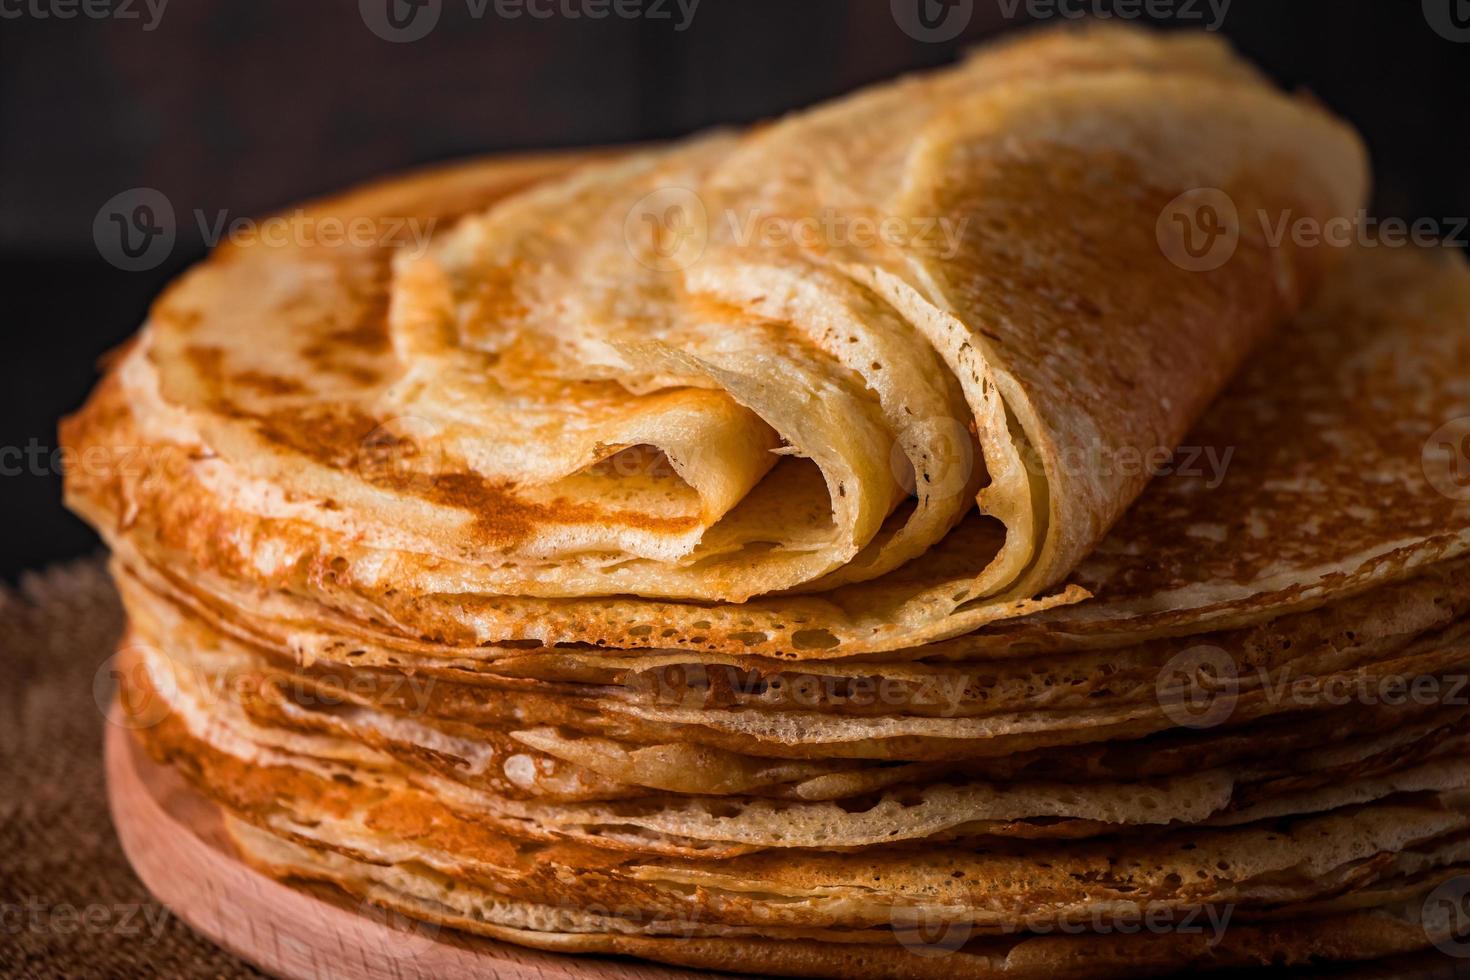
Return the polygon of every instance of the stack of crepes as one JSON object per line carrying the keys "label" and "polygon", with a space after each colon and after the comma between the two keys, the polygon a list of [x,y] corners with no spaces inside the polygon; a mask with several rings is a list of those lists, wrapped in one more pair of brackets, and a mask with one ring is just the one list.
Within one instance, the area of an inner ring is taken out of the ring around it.
{"label": "stack of crepes", "polygon": [[1405,249],[1324,247],[1273,227],[1352,221],[1366,193],[1365,156],[1353,131],[1310,101],[1280,93],[1211,37],[1100,29],[1032,35],[935,74],[881,86],[746,133],[718,133],[649,152],[485,162],[381,184],[309,207],[307,220],[367,219],[384,230],[434,222],[432,240],[233,242],[171,287],[63,437],[84,461],[67,480],[68,502],[106,535],[129,616],[122,702],[145,745],[223,806],[243,857],[278,877],[323,881],[416,919],[544,949],[622,954],[768,975],[955,978],[1127,975],[1178,968],[1367,958],[1451,940],[1458,906],[1443,899],[1470,867],[1470,708],[1457,677],[1470,657],[1470,518],[1459,417],[1470,413],[1470,275],[1457,256]]}

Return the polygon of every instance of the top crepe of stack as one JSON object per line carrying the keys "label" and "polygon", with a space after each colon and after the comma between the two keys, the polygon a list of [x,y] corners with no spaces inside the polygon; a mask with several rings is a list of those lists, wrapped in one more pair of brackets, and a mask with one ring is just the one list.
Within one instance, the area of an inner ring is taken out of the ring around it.
{"label": "top crepe of stack", "polygon": [[[1456,467],[1470,390],[1470,276],[1457,258],[1404,250],[1324,248],[1270,234],[1280,215],[1322,226],[1354,218],[1367,191],[1364,152],[1352,131],[1309,101],[1283,96],[1211,38],[1111,29],[1046,33],[741,134],[711,134],[653,153],[495,161],[383,183],[311,206],[308,221],[367,219],[384,232],[371,242],[232,242],[171,288],[63,437],[90,464],[67,475],[68,501],[107,536],[130,619],[124,701],[146,744],[228,808],[243,855],[274,874],[320,879],[420,918],[544,948],[622,952],[698,966],[815,976],[1040,976],[1379,955],[1448,940],[1454,926],[1434,899],[1470,862],[1465,692],[1462,563],[1470,522]],[[1206,207],[1233,251],[1203,262],[1187,220]],[[426,249],[404,238],[415,222],[435,225]],[[1363,696],[1413,680],[1414,696]],[[1147,476],[1182,441],[1169,477]]]}

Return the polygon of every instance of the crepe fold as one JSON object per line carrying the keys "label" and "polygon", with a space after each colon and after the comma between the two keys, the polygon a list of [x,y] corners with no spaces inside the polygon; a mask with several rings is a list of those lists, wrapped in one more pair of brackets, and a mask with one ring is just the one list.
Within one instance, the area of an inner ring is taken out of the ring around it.
{"label": "crepe fold", "polygon": [[[155,562],[125,541],[113,561],[131,625],[118,660],[127,715],[145,747],[226,808],[240,855],[271,875],[331,883],[368,906],[394,908],[431,931],[444,926],[543,949],[630,954],[686,965],[798,976],[1137,976],[1140,972],[1365,959],[1459,941],[1451,901],[1470,874],[1470,592],[1464,572],[1470,503],[1443,491],[1435,432],[1468,409],[1461,382],[1470,358],[1470,271],[1457,255],[1372,249],[1348,254],[1316,300],[1210,409],[1186,442],[1233,449],[1228,472],[1174,473],[1156,480],[1135,507],[1173,522],[1138,526],[1130,514],[1082,569],[1106,569],[1114,588],[1094,601],[922,647],[821,659],[664,649],[445,643],[321,613],[299,597],[259,595]],[[1174,537],[1195,538],[1214,515],[1235,514],[1239,527],[1191,564]],[[1296,523],[1355,513],[1351,532],[1293,535]],[[1226,598],[1184,616],[1178,597]],[[1375,493],[1409,516],[1381,514],[1365,504]],[[1253,528],[1267,520],[1281,529],[1273,550]],[[1107,613],[1089,630],[1075,617],[1095,606]],[[1158,592],[1156,561],[1173,570],[1169,591]],[[1288,437],[1259,420],[1294,418]]]}
{"label": "crepe fold", "polygon": [[1308,101],[1283,96],[1214,42],[1105,30],[1048,35],[979,55],[951,70],[885,85],[743,134],[720,134],[573,168],[565,158],[460,170],[377,186],[308,208],[304,225],[350,218],[383,230],[374,242],[234,242],[181,280],[158,302],[140,339],[66,435],[77,449],[129,440],[172,451],[168,465],[71,481],[72,503],[115,535],[130,520],[155,522],[151,545],[349,610],[371,607],[399,616],[388,593],[455,596],[481,605],[481,638],[638,644],[637,633],[664,626],[717,643],[811,648],[924,641],[1083,596],[1079,589],[1050,594],[1143,489],[1147,468],[1117,463],[1170,451],[1246,354],[1314,288],[1330,251],[1272,241],[1248,219],[1231,224],[1232,259],[1207,272],[1170,258],[1171,202],[1207,188],[1243,213],[1287,214],[1322,223],[1356,213],[1366,190],[1365,156],[1353,131]]}
{"label": "crepe fold", "polygon": [[1461,256],[1422,249],[1313,247],[1270,229],[1352,216],[1367,182],[1358,138],[1313,103],[1280,94],[1211,37],[1102,29],[1033,34],[938,73],[885,85],[743,133],[713,133],[658,150],[490,161],[389,181],[309,206],[304,222],[367,222],[373,241],[232,242],[170,289],[63,436],[82,464],[67,473],[67,501],[105,535],[130,626],[117,654],[124,717],[145,749],[222,807],[240,856],[271,875],[327,882],[370,906],[520,944],[776,975],[862,977],[1079,977],[1372,958],[1453,940],[1470,860],[1470,512],[1462,468],[1470,408],[1470,272]]}
{"label": "crepe fold", "polygon": [[[1212,513],[1241,514],[1242,527],[1189,567],[1159,527],[1149,531],[1177,571],[1171,595],[1228,595],[1227,613],[1183,617],[1164,600],[1168,630],[1142,612],[1090,635],[1057,612],[918,648],[825,659],[514,644],[456,645],[317,614],[299,597],[260,602],[122,543],[113,566],[131,621],[118,664],[127,716],[145,747],[226,808],[240,855],[271,875],[331,883],[358,900],[427,923],[550,950],[625,953],[686,965],[800,976],[940,976],[1079,976],[1364,959],[1458,941],[1452,899],[1470,873],[1470,693],[1464,546],[1470,511],[1437,477],[1434,432],[1466,408],[1460,379],[1470,361],[1470,271],[1457,256],[1372,249],[1349,255],[1310,308],[1210,410],[1195,431],[1228,434],[1236,463],[1226,473],[1158,479],[1136,506],[1171,516],[1175,535]],[[1100,548],[1118,586],[1097,604],[1144,604],[1153,564],[1129,542],[1131,517]],[[1360,508],[1353,533],[1282,539],[1273,562],[1252,523],[1295,518],[1287,491],[1323,517]],[[1412,526],[1364,507],[1373,492],[1412,513]],[[1284,417],[1298,419],[1290,437],[1233,421]],[[1307,351],[1318,380],[1292,384]]]}

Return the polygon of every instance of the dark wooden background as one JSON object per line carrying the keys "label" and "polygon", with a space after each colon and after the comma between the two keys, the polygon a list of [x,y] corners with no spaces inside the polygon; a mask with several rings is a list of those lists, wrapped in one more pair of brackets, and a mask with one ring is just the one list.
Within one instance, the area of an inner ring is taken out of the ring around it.
{"label": "dark wooden background", "polygon": [[[94,379],[96,356],[134,331],[154,293],[205,250],[193,220],[180,220],[178,241],[164,262],[144,272],[123,272],[104,261],[93,239],[93,222],[105,200],[132,187],[157,187],[181,214],[258,215],[308,195],[405,166],[496,150],[621,142],[672,136],[715,123],[758,120],[906,70],[943,63],[983,37],[1026,26],[1026,2],[973,0],[967,29],[942,44],[916,40],[899,28],[888,0],[700,0],[685,30],[676,0],[665,2],[669,18],[502,17],[494,0],[443,0],[435,29],[412,43],[388,43],[370,30],[357,0],[171,0],[155,23],[143,0],[128,0],[137,17],[56,17],[77,0],[5,0],[0,5],[0,260],[7,269],[0,385],[0,447],[55,447],[55,418],[77,405]],[[1307,87],[1360,126],[1375,151],[1378,213],[1443,220],[1470,214],[1470,41],[1456,42],[1431,29],[1431,19],[1454,9],[1470,23],[1470,0],[1438,0],[1439,15],[1415,0],[1232,0],[1222,30],[1285,85]],[[23,466],[20,475],[0,475],[7,538],[0,548],[0,577],[96,547],[91,533],[59,508],[59,474]],[[585,11],[587,0],[534,0]],[[1183,15],[1164,20],[1165,26],[1198,26]]]}

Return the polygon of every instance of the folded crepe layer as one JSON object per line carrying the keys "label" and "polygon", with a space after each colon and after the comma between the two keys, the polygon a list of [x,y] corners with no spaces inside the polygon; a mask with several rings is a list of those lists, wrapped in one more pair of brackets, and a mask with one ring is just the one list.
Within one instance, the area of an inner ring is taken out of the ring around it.
{"label": "folded crepe layer", "polygon": [[[293,669],[291,654],[235,641],[164,603],[143,601],[125,576],[120,581],[137,631],[185,663],[206,650],[244,661],[265,695],[280,703],[302,695],[319,704],[373,710],[355,714],[382,730],[382,746],[413,755],[422,741],[432,765],[437,740],[510,738],[512,733],[548,727],[652,748],[638,756],[649,766],[669,768],[706,767],[737,782],[767,780],[782,768],[774,759],[805,761],[815,752],[825,759],[968,760],[999,778],[1049,768],[1075,779],[1108,762],[1103,750],[1066,759],[1037,751],[1162,734],[1200,713],[1190,695],[1210,699],[1208,724],[1228,725],[1219,740],[1231,748],[1211,756],[1166,742],[1147,750],[1150,757],[1180,760],[1146,770],[1160,776],[1188,769],[1187,759],[1227,760],[1250,748],[1251,725],[1278,715],[1292,716],[1273,737],[1304,744],[1295,729],[1342,732],[1345,700],[1356,724],[1389,724],[1363,703],[1367,699],[1405,708],[1399,725],[1428,707],[1412,685],[1434,683],[1435,696],[1464,696],[1464,681],[1451,676],[1469,659],[1461,620],[1406,616],[1380,633],[1372,623],[1343,623],[1346,635],[1361,628],[1363,644],[1301,658],[1242,660],[1235,677],[1199,678],[1177,690],[1163,681],[1184,679],[1156,666],[1154,682],[1135,697],[1120,697],[1106,685],[1082,707],[1047,708],[1044,700],[976,715],[951,712],[915,716],[902,705],[892,714],[851,714],[796,705],[795,710],[755,711],[673,685],[634,700],[606,685],[507,681],[501,689],[420,674],[409,663],[403,673],[322,662]],[[1024,660],[1015,664],[1019,685],[1031,677]],[[386,728],[423,733],[389,739]],[[1033,759],[1014,759],[1014,753],[1031,751]],[[1320,623],[1320,612],[1305,617]]]}
{"label": "folded crepe layer", "polygon": [[[484,778],[485,766],[471,764],[494,745],[510,757],[530,747],[549,754],[525,770],[536,778],[522,785],[495,784],[496,791],[583,800],[611,790],[583,769],[622,782],[689,793],[751,792],[805,800],[833,799],[878,791],[920,779],[951,778],[951,767],[941,763],[872,766],[857,759],[773,759],[702,745],[685,730],[612,731],[599,702],[616,691],[574,684],[469,688],[415,669],[404,675],[323,663],[293,669],[290,656],[235,641],[163,604],[142,600],[128,576],[120,577],[136,640],[125,648],[184,671],[202,671],[226,694],[246,695],[245,708],[264,723],[311,731],[346,731],[407,763],[457,778]],[[1259,688],[1275,693],[1280,713],[1244,723],[1222,716],[1206,720],[1232,724],[1161,732],[1143,740],[968,758],[961,770],[971,777],[1003,780],[1062,779],[1077,782],[1153,779],[1247,761],[1256,772],[1311,773],[1360,761],[1344,747],[1367,743],[1366,755],[1391,756],[1417,744],[1433,745],[1464,733],[1464,676],[1447,676],[1426,701],[1416,675],[1345,673],[1323,679],[1323,665],[1343,667],[1334,659],[1290,662],[1258,678]],[[1368,646],[1349,662],[1357,664],[1398,647]],[[574,779],[563,779],[554,760],[580,771]],[[1281,771],[1280,758],[1297,759],[1301,765]],[[1117,701],[1117,692],[1104,688],[1098,700]],[[1241,689],[1221,690],[1221,698],[1235,698]],[[980,750],[961,745],[964,755]]]}
{"label": "folded crepe layer", "polygon": [[1178,909],[1221,901],[1258,909],[1327,898],[1399,873],[1463,861],[1467,826],[1461,794],[1422,794],[1310,816],[1237,827],[1204,828],[1113,839],[992,843],[983,847],[931,844],[921,850],[880,847],[845,853],[808,852],[798,863],[777,851],[705,859],[637,854],[519,838],[458,814],[422,792],[344,775],[328,778],[296,765],[252,763],[192,738],[176,716],[141,730],[150,749],[176,763],[214,797],[253,822],[308,843],[384,863],[419,862],[455,879],[483,882],[506,895],[551,904],[605,905],[628,902],[665,915],[681,910],[727,924],[869,928],[890,922],[894,907],[925,909],[984,928],[1015,927],[1040,908],[1060,917],[1139,901]]}
{"label": "folded crepe layer", "polygon": [[[379,750],[403,765],[409,778],[468,808],[506,808],[505,798],[535,803],[518,809],[539,823],[637,825],[687,838],[714,839],[764,846],[846,846],[947,833],[1043,833],[1034,827],[1004,826],[1015,821],[1056,820],[1080,820],[1100,824],[1162,824],[1231,816],[1267,803],[1301,813],[1333,806],[1310,801],[1374,798],[1413,790],[1396,778],[1411,767],[1423,779],[1460,778],[1455,763],[1466,747],[1466,717],[1438,718],[1386,736],[1365,736],[1333,749],[1305,750],[1292,768],[1265,760],[1217,759],[1213,767],[1154,774],[1133,772],[1095,773],[1090,781],[1069,780],[1068,759],[1045,756],[1017,776],[1000,766],[994,775],[945,765],[873,766],[785,762],[676,743],[641,745],[540,728],[502,734],[409,723],[359,709],[324,714],[290,705],[279,711],[251,709],[249,726],[306,735],[332,735]],[[744,828],[755,819],[773,838],[748,837]],[[1150,750],[1147,742],[1113,746],[1116,752]],[[707,771],[690,776],[687,766],[706,764]],[[1086,828],[1076,825],[1065,832],[1076,837]],[[748,793],[737,808],[728,801]],[[649,796],[656,793],[689,794],[677,797]],[[1352,787],[1331,783],[1352,778]]]}
{"label": "folded crepe layer", "polygon": [[[196,650],[220,650],[268,675],[282,670],[280,685],[328,704],[369,708],[408,718],[404,723],[475,738],[484,730],[514,731],[556,726],[589,735],[653,745],[683,745],[772,758],[878,759],[920,761],[999,759],[1021,752],[1143,737],[1192,723],[1208,710],[1204,725],[1243,726],[1278,715],[1294,715],[1298,724],[1316,714],[1334,714],[1344,703],[1376,701],[1413,707],[1424,703],[1411,685],[1432,683],[1434,698],[1464,696],[1464,684],[1454,676],[1470,659],[1467,619],[1445,614],[1437,602],[1430,602],[1434,615],[1424,617],[1411,610],[1379,624],[1349,618],[1341,628],[1353,641],[1294,657],[1233,658],[1225,647],[1203,647],[1210,655],[1189,660],[1191,647],[1156,660],[1152,684],[1123,698],[1105,686],[1078,707],[1024,701],[985,713],[935,712],[850,713],[798,703],[778,711],[754,710],[741,702],[707,697],[707,690],[670,685],[627,698],[625,689],[603,685],[510,681],[502,689],[415,674],[410,661],[400,672],[323,662],[290,670],[291,654],[237,641],[167,604],[147,600],[122,577],[130,614],[146,639],[186,662]],[[1015,664],[1018,685],[1034,679],[1023,659]],[[1395,594],[1410,591],[1407,584],[1384,589]],[[1324,621],[1319,612],[1304,615],[1315,624]]]}
{"label": "folded crepe layer", "polygon": [[[1241,725],[1285,713],[1304,718],[1332,712],[1348,701],[1355,703],[1386,696],[1402,703],[1422,696],[1409,690],[1419,677],[1434,692],[1463,692],[1463,667],[1470,662],[1470,647],[1459,626],[1453,635],[1429,636],[1394,659],[1316,675],[1293,676],[1243,692],[1228,687],[1200,687],[1201,708],[1188,687],[1154,702],[1062,712],[1020,710],[981,717],[847,717],[829,712],[794,711],[779,713],[683,707],[675,703],[634,704],[604,700],[579,700],[527,693],[514,697],[514,715],[507,700],[495,697],[457,702],[453,715],[461,725],[499,727],[516,717],[524,726],[561,725],[607,737],[646,743],[684,742],[754,755],[799,759],[811,757],[927,761],[992,759],[1023,751],[1143,737],[1176,728],[1183,722]],[[438,700],[450,693],[438,684],[412,704],[402,704],[402,683],[389,678],[363,679],[362,688],[350,692],[327,676],[295,682],[365,706],[378,706],[399,713],[428,705],[442,716],[449,714]]]}
{"label": "folded crepe layer", "polygon": [[1353,251],[1309,308],[1254,359],[1182,443],[1182,449],[1103,543],[1081,564],[1072,581],[1097,594],[1098,600],[962,640],[962,647],[1061,648],[1129,645],[1151,636],[1184,634],[1255,623],[1415,574],[1420,569],[1465,553],[1470,535],[1470,496],[1464,492],[1462,438],[1470,403],[1462,382],[1470,368],[1470,276],[1462,251],[1452,248],[1394,248],[1389,242]]}
{"label": "folded crepe layer", "polygon": [[[1319,299],[1211,409],[1166,478],[1156,480],[1121,527],[1106,539],[1078,575],[1100,597],[1065,615],[1055,612],[889,656],[960,659],[1015,656],[1031,651],[1134,645],[1158,636],[1253,628],[1262,641],[1274,636],[1276,619],[1411,577],[1462,554],[1470,516],[1463,495],[1442,480],[1455,472],[1431,436],[1469,411],[1455,383],[1470,360],[1464,325],[1470,318],[1470,277],[1461,258],[1422,250],[1377,248],[1351,254]],[[730,655],[766,654],[812,660],[890,648],[897,634],[913,635],[888,585],[901,581],[924,588],[957,569],[982,528],[966,522],[920,561],[871,583],[840,588],[824,596],[759,599],[741,606],[674,606],[658,628],[639,618],[637,602],[568,600],[541,607],[535,619],[526,600],[401,592],[385,580],[374,602],[343,593],[327,568],[300,585],[300,598],[276,591],[251,556],[288,545],[286,540],[242,535],[230,519],[176,485],[154,515],[118,486],[87,485],[85,473],[68,483],[74,504],[93,514],[133,565],[205,562],[231,578],[192,568],[186,586],[221,608],[257,613],[313,656],[352,636],[357,645],[492,660],[527,652],[497,638],[615,641],[624,648],[681,648]],[[336,612],[306,600],[312,594],[351,612]],[[118,430],[118,444],[136,445],[136,432]],[[1329,530],[1324,523],[1332,515],[1349,515]]]}
{"label": "folded crepe layer", "polygon": [[[881,648],[943,636],[1082,596],[1079,589],[1031,602],[1070,572],[1145,485],[1146,473],[1073,465],[1079,453],[1149,453],[1173,446],[1250,349],[1303,299],[1330,256],[1241,227],[1232,260],[1211,272],[1179,267],[1159,244],[1161,214],[1178,194],[1210,186],[1246,208],[1325,221],[1354,214],[1365,193],[1363,153],[1352,131],[1306,102],[1285,98],[1220,50],[1201,58],[1201,43],[1105,30],[977,57],[951,71],[875,89],[741,136],[719,135],[586,167],[474,212],[473,173],[450,172],[444,202],[420,179],[333,200],[309,214],[426,221],[463,215],[417,250],[391,235],[372,245],[242,243],[223,250],[164,295],[139,341],[66,434],[72,447],[143,443],[169,459],[145,474],[105,472],[71,480],[71,502],[113,536],[228,577],[261,581],[360,614],[395,617],[394,596],[439,594],[478,618],[480,639],[540,638],[637,644],[643,630],[819,651],[852,642]],[[669,195],[704,214],[694,259],[678,261],[689,228],[663,228]],[[488,169],[480,197],[519,188],[528,168]],[[796,589],[813,595],[737,605],[753,596]],[[825,232],[772,237],[770,227],[807,229],[815,221]]]}
{"label": "folded crepe layer", "polygon": [[774,658],[671,652],[640,653],[564,647],[551,650],[460,648],[337,634],[294,620],[279,621],[223,606],[193,592],[165,569],[115,562],[114,573],[134,621],[162,633],[197,619],[206,637],[220,635],[313,670],[412,673],[444,682],[441,689],[469,700],[494,698],[493,690],[579,694],[620,703],[767,711],[826,711],[850,717],[911,715],[945,717],[993,715],[1017,709],[1061,711],[1158,700],[1161,678],[1180,661],[1216,659],[1235,676],[1231,693],[1241,693],[1280,679],[1339,672],[1371,660],[1384,660],[1431,632],[1447,629],[1470,613],[1470,584],[1464,559],[1437,564],[1411,578],[1259,625],[1186,637],[1146,641],[1134,647],[1066,654],[1012,653],[972,662],[926,657],[927,648],[906,651],[914,660],[847,659],[796,664]]}
{"label": "folded crepe layer", "polygon": [[1108,932],[987,939],[953,926],[934,928],[919,916],[879,933],[800,930],[789,934],[767,927],[759,934],[692,921],[639,917],[634,910],[605,909],[589,916],[566,908],[514,901],[489,891],[457,884],[452,888],[422,867],[385,867],[289,840],[233,818],[226,827],[247,861],[275,876],[331,882],[362,901],[397,911],[419,921],[418,934],[431,937],[440,925],[549,951],[632,955],[688,967],[786,976],[986,980],[1067,977],[1088,978],[1131,977],[1189,967],[1208,968],[1315,965],[1324,960],[1366,960],[1415,950],[1456,937],[1454,922],[1436,902],[1418,912],[1414,900],[1435,888],[1435,878],[1402,891],[1401,901],[1333,914],[1263,923],[1234,924],[1216,932],[1222,911],[1212,908],[1167,921],[1165,929],[1141,929],[1144,911],[1107,917]]}
{"label": "folded crepe layer", "polygon": [[[373,229],[367,239],[231,242],[169,289],[62,438],[88,465],[68,469],[67,501],[105,534],[130,623],[118,659],[124,717],[146,749],[223,807],[241,856],[272,874],[333,883],[370,905],[533,947],[639,955],[685,965],[807,976],[1081,977],[1376,956],[1440,943],[1460,925],[1434,889],[1470,871],[1470,712],[1462,700],[1470,652],[1469,517],[1459,469],[1470,347],[1470,275],[1461,257],[1424,249],[1310,247],[1285,224],[1355,221],[1368,174],[1357,136],[1309,100],[1286,97],[1214,38],[1109,28],[1037,33],[936,73],[877,87],[745,132],[714,132],[659,149],[474,163],[383,182],[307,206],[306,219]],[[1229,916],[1212,932],[1168,927],[1199,914]],[[1227,389],[1235,369],[1283,321],[1286,327]]]}
{"label": "folded crepe layer", "polygon": [[[541,758],[527,745],[507,750],[492,743],[465,744],[444,737],[435,744],[440,753],[462,752],[461,772],[437,775],[431,766],[372,764],[371,755],[344,737],[342,745],[329,745],[330,738],[265,727],[232,704],[206,701],[205,690],[181,672],[172,672],[159,684],[130,683],[129,699],[156,714],[164,704],[189,737],[251,765],[292,767],[327,779],[357,778],[381,791],[417,789],[464,818],[509,836],[544,841],[564,840],[647,855],[726,857],[766,847],[856,847],[932,837],[1006,831],[1006,825],[1027,817],[1052,816],[1097,823],[1166,822],[1171,815],[1202,820],[1223,809],[1230,799],[1230,780],[1222,772],[1165,784],[1068,790],[1049,783],[1007,788],[984,785],[914,788],[902,800],[886,798],[859,811],[830,804],[777,804],[732,796],[674,800],[663,798],[618,800],[615,782],[576,777],[575,768]],[[501,783],[527,784],[527,772],[537,773],[554,795],[568,796],[569,783],[591,796],[613,796],[600,803],[566,803],[549,808],[546,800],[525,802],[495,791]],[[317,731],[346,736],[345,731],[326,724]],[[159,675],[157,664],[148,665],[150,679]],[[354,773],[343,762],[367,767]]]}
{"label": "folded crepe layer", "polygon": [[1259,761],[1140,782],[1061,782],[1038,778],[996,784],[918,766],[854,800],[824,803],[798,791],[796,800],[745,799],[738,778],[814,782],[823,775],[818,765],[762,760],[721,780],[712,773],[684,799],[649,795],[668,769],[733,761],[677,745],[642,747],[562,735],[550,729],[496,733],[481,729],[447,730],[421,719],[386,716],[351,706],[341,695],[297,689],[294,703],[229,654],[166,654],[137,637],[125,645],[131,697],[150,714],[162,709],[177,717],[193,738],[253,763],[299,767],[329,778],[347,774],[333,763],[356,762],[373,767],[375,786],[415,787],[456,812],[516,836],[579,840],[599,846],[668,854],[729,855],[766,847],[849,848],[934,837],[1086,837],[1130,826],[1193,823],[1233,824],[1270,817],[1332,809],[1398,794],[1457,789],[1470,783],[1470,772],[1460,760],[1467,743],[1466,726],[1435,719],[1388,734],[1300,754],[1290,767]]}

